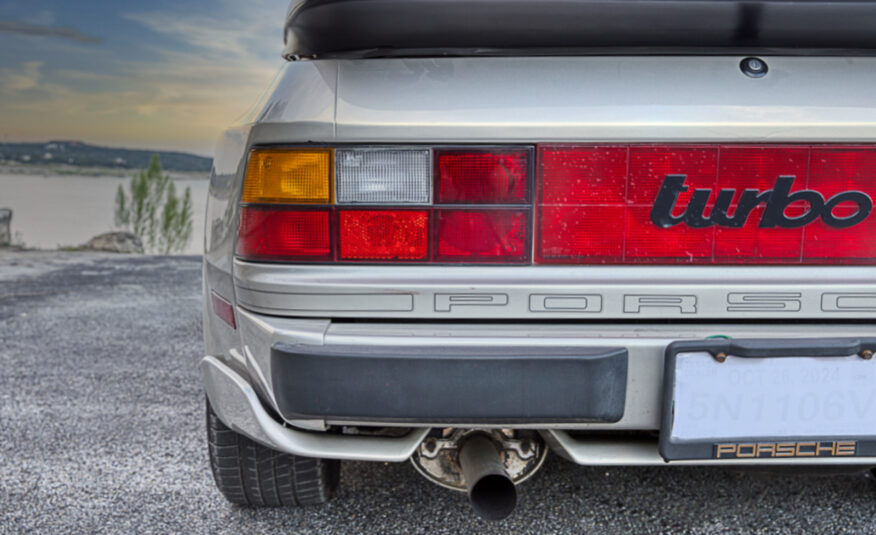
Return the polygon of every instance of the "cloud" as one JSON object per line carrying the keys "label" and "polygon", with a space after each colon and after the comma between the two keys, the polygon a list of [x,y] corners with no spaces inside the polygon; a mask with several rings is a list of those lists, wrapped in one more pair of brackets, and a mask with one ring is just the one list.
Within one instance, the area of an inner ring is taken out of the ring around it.
{"label": "cloud", "polygon": [[225,55],[250,56],[258,49],[263,53],[266,44],[276,50],[279,57],[282,40],[282,10],[277,0],[249,0],[243,3],[238,0],[219,0],[209,12],[193,13],[176,10],[157,10],[122,13],[123,18],[138,23],[154,32],[162,34],[199,49],[203,52]]}
{"label": "cloud", "polygon": [[[115,15],[149,30],[138,35],[137,53],[132,57],[115,47],[82,46],[54,40],[45,40],[36,59],[45,59],[46,63],[27,67],[21,63],[5,71],[0,66],[0,118],[0,133],[19,139],[71,138],[113,145],[145,146],[209,154],[218,134],[246,112],[273,78],[284,61],[281,57],[284,0],[216,0],[207,8],[193,8],[187,2],[179,2],[167,8],[150,8],[148,3],[136,4],[143,11]],[[17,42],[9,57],[33,57],[25,43]],[[75,62],[63,61],[75,52]]]}
{"label": "cloud", "polygon": [[54,37],[72,40],[83,43],[94,44],[102,42],[101,38],[83,34],[72,28],[38,24],[32,24],[14,21],[0,21],[0,33],[13,33],[23,35],[45,37]]}
{"label": "cloud", "polygon": [[21,91],[31,89],[38,87],[40,78],[40,71],[43,63],[39,61],[30,61],[22,64],[20,69],[0,68],[0,91],[7,92]]}
{"label": "cloud", "polygon": [[145,80],[161,80],[161,84],[148,94],[136,108],[144,116],[171,110],[186,117],[194,124],[202,124],[218,131],[250,107],[281,64],[283,9],[280,0],[248,0],[245,4],[235,0],[219,0],[216,7],[208,13],[193,13],[176,10],[159,10],[125,13],[120,16],[166,37],[160,42],[145,46],[141,49],[153,54],[154,60],[139,62],[136,77]]}

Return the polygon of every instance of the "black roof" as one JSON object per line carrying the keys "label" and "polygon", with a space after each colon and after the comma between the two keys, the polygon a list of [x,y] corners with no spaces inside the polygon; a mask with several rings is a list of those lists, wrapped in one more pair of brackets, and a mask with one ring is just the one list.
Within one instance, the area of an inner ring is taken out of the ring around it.
{"label": "black roof", "polygon": [[876,2],[859,0],[771,0],[749,1],[725,0],[298,0],[287,18],[285,57],[399,57],[463,55],[700,54],[778,54],[873,55],[876,51]]}

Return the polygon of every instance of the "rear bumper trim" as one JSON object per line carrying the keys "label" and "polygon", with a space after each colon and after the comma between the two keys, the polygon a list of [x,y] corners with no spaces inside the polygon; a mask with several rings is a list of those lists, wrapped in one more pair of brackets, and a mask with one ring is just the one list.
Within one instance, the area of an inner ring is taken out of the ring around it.
{"label": "rear bumper trim", "polygon": [[271,363],[273,390],[279,411],[285,419],[324,419],[334,421],[466,422],[470,423],[581,422],[618,422],[624,415],[627,381],[628,353],[626,348],[522,345],[502,348],[469,345],[431,347],[401,346],[379,348],[361,345],[331,346],[280,343],[273,345]]}
{"label": "rear bumper trim", "polygon": [[220,420],[232,429],[264,445],[281,452],[308,457],[347,460],[401,462],[408,459],[429,432],[428,428],[416,428],[403,437],[396,438],[337,435],[299,431],[283,425],[272,418],[264,408],[250,384],[235,371],[214,357],[208,356],[201,360],[200,369],[209,399]]}
{"label": "rear bumper trim", "polygon": [[778,466],[856,466],[865,467],[876,466],[876,457],[818,457],[796,458],[789,460],[766,458],[734,459],[700,459],[665,461],[660,455],[657,440],[632,439],[590,438],[578,438],[563,430],[544,430],[541,434],[554,452],[579,465],[592,466],[663,466],[667,465],[680,466],[688,465],[705,466],[757,466],[761,467]]}
{"label": "rear bumper trim", "polygon": [[[334,347],[351,345],[383,352],[391,348],[404,347],[411,354],[436,348],[459,347],[506,349],[537,346],[546,354],[549,349],[557,347],[574,347],[584,355],[598,348],[626,348],[628,355],[626,394],[623,418],[616,423],[596,422],[549,422],[513,423],[516,428],[543,429],[547,428],[658,431],[661,426],[664,365],[666,346],[680,340],[700,340],[718,334],[734,338],[857,338],[873,336],[874,324],[805,324],[783,323],[737,324],[722,323],[685,324],[531,323],[483,323],[474,321],[446,323],[348,322],[319,319],[287,318],[257,314],[238,306],[237,311],[240,334],[250,380],[258,383],[257,391],[267,392],[263,400],[276,412],[281,414],[273,392],[274,370],[271,363],[273,346],[281,344]],[[418,423],[365,420],[349,422],[318,418],[319,425],[376,425],[390,427],[460,427],[468,422],[438,422],[423,420]],[[286,422],[298,428],[302,419]],[[502,421],[494,425],[478,424],[487,427],[504,427]]]}
{"label": "rear bumper trim", "polygon": [[857,320],[876,318],[876,284],[871,266],[659,266],[637,265],[607,266],[564,266],[542,265],[510,266],[455,266],[421,265],[391,266],[346,265],[291,265],[248,262],[234,259],[235,291],[238,306],[257,314],[302,318],[428,319],[435,321],[477,319],[488,321],[518,319],[576,321],[627,320],[742,321]]}

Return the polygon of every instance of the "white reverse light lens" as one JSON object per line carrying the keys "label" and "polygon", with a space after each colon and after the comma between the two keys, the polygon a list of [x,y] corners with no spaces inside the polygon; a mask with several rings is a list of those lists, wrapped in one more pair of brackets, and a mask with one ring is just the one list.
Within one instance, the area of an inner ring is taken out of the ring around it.
{"label": "white reverse light lens", "polygon": [[431,151],[427,149],[407,149],[376,148],[372,149],[335,149],[335,167],[336,199],[339,204],[367,203],[372,204],[427,204],[431,202],[431,176],[432,172]]}

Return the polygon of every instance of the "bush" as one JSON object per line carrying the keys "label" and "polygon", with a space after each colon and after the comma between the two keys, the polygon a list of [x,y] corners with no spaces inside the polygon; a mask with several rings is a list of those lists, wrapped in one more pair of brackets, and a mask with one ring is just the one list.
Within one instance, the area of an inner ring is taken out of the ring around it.
{"label": "bush", "polygon": [[126,195],[124,187],[120,185],[116,194],[114,218],[116,227],[129,230],[140,238],[148,252],[164,254],[183,251],[191,239],[193,212],[190,188],[186,187],[182,200],[177,196],[175,186],[168,175],[163,174],[159,156],[154,154],[147,170],[132,177],[129,186],[129,194]]}

